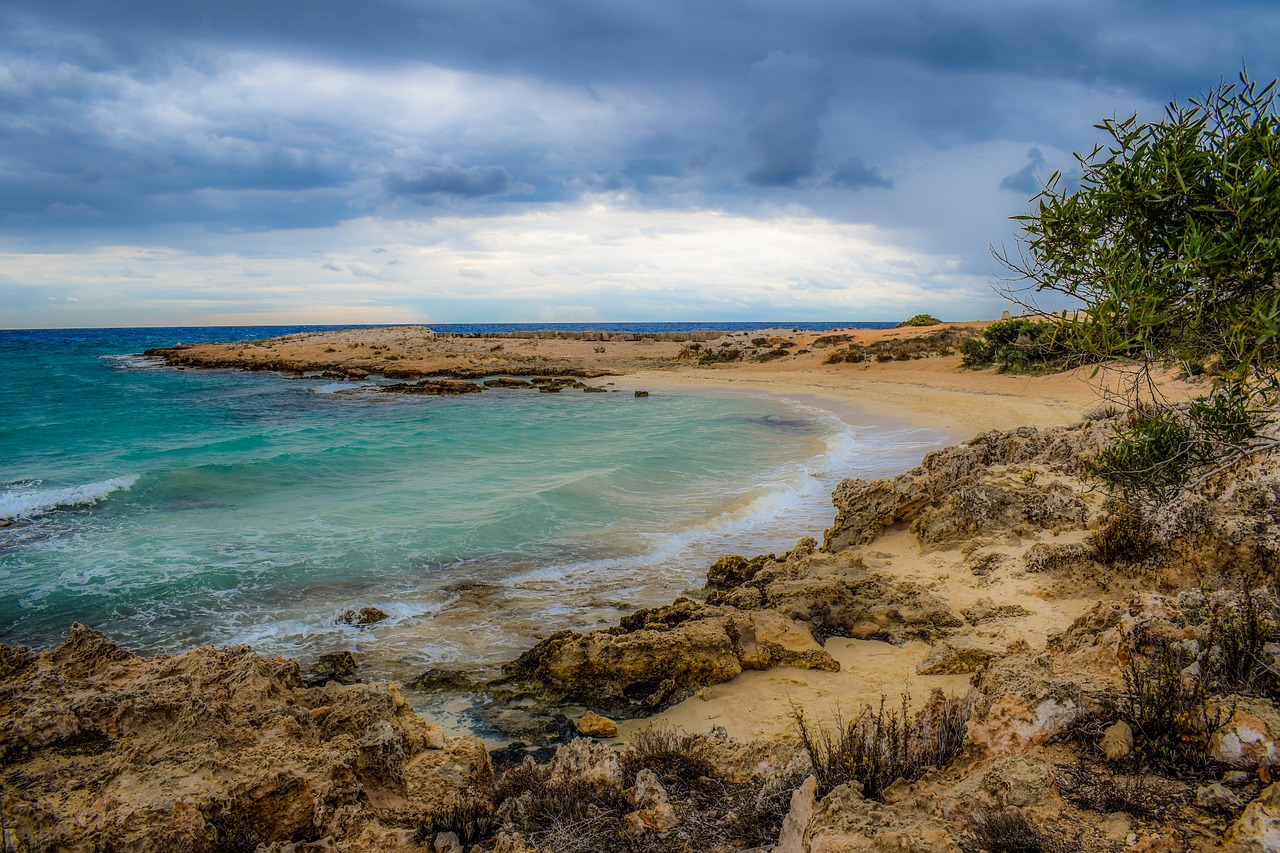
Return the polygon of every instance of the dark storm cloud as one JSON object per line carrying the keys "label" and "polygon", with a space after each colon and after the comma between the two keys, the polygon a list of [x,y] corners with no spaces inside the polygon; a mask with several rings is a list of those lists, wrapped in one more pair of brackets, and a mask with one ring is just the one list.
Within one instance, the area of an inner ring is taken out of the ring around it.
{"label": "dark storm cloud", "polygon": [[748,137],[760,161],[747,175],[747,182],[760,187],[791,187],[812,173],[817,145],[821,134],[820,122],[827,110],[831,94],[831,83],[822,63],[808,56],[774,52],[753,66],[751,72],[752,94]]}
{"label": "dark storm cloud", "polygon": [[627,4],[577,0],[252,0],[9,0],[0,14],[0,238],[32,250],[84,242],[155,243],[161,230],[187,223],[221,251],[227,234],[421,219],[513,215],[586,203],[627,205],[643,210],[705,210],[765,219],[783,209],[900,235],[904,252],[949,254],[966,273],[988,274],[987,244],[1005,239],[1039,176],[1097,141],[1091,124],[1112,114],[1158,117],[1164,101],[1196,94],[1247,65],[1258,79],[1280,75],[1280,8],[1269,0],[1028,3],[1023,0],[765,0],[744,4],[658,0]]}
{"label": "dark storm cloud", "polygon": [[868,187],[889,188],[893,187],[893,182],[878,170],[868,165],[859,158],[852,157],[839,166],[833,174],[830,180],[831,185],[852,189],[856,189]]}
{"label": "dark storm cloud", "polygon": [[437,167],[428,167],[411,176],[401,175],[390,175],[385,181],[386,189],[397,195],[416,197],[452,196],[462,198],[479,198],[518,192],[522,190],[507,169],[500,165],[462,167],[450,164]]}
{"label": "dark storm cloud", "polygon": [[1023,167],[1003,178],[999,185],[1000,189],[1020,193],[1027,197],[1033,196],[1041,190],[1041,181],[1046,175],[1048,164],[1040,149],[1033,146],[1027,153],[1028,161]]}

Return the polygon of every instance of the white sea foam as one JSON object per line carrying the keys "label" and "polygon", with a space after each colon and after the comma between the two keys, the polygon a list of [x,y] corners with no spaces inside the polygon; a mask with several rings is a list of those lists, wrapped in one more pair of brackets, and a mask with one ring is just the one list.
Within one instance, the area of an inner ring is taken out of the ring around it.
{"label": "white sea foam", "polygon": [[61,507],[94,505],[115,492],[129,489],[137,482],[137,474],[120,477],[76,486],[48,489],[42,489],[40,481],[25,481],[20,484],[14,484],[4,492],[0,492],[0,520],[27,520]]}

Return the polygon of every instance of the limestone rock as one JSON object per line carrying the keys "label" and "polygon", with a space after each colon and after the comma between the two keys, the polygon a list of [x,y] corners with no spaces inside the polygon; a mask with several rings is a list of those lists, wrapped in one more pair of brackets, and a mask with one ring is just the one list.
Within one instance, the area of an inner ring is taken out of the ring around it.
{"label": "limestone rock", "polygon": [[644,768],[637,775],[634,788],[629,792],[629,799],[635,810],[624,816],[629,831],[636,835],[650,831],[663,831],[673,828],[679,824],[679,819],[669,801],[668,794],[652,770]]}
{"label": "limestone rock", "polygon": [[568,744],[557,747],[551,766],[553,776],[559,778],[578,778],[594,784],[622,787],[624,783],[618,753],[607,746],[588,739],[576,739]]}
{"label": "limestone rock", "polygon": [[1196,793],[1196,805],[1209,810],[1233,812],[1242,806],[1241,798],[1220,782],[1215,782],[1198,787]]}
{"label": "limestone rock", "polygon": [[800,787],[793,792],[788,813],[784,818],[777,843],[773,849],[773,853],[806,853],[805,834],[816,803],[817,782],[815,777],[809,776]]}
{"label": "limestone rock", "polygon": [[636,611],[623,618],[618,628],[587,633],[559,631],[504,667],[503,677],[489,684],[497,695],[536,695],[551,701],[571,702],[597,708],[606,712],[632,715],[658,710],[692,694],[696,689],[730,680],[747,668],[760,669],[781,665],[834,670],[839,666],[814,640],[809,626],[775,613],[743,613],[735,608],[712,607],[681,598],[671,606]]}
{"label": "limestone rock", "polygon": [[1133,731],[1126,721],[1117,721],[1105,730],[1099,744],[1099,748],[1109,761],[1118,761],[1132,753],[1134,745]]}
{"label": "limestone rock", "polygon": [[348,624],[360,627],[366,627],[385,620],[390,617],[387,613],[379,608],[372,606],[365,606],[360,608],[343,611],[339,616],[339,621]]}
{"label": "limestone rock", "polygon": [[1254,768],[1265,765],[1272,766],[1280,762],[1280,713],[1272,703],[1263,699],[1243,697],[1232,697],[1227,704],[1227,708],[1234,707],[1234,712],[1224,725],[1213,734],[1209,746],[1209,752],[1212,759],[1236,768]]}
{"label": "limestone rock", "polygon": [[1075,722],[1085,711],[1083,694],[1078,685],[1057,675],[1048,655],[1032,655],[1028,653],[1004,658],[1000,662],[981,673],[975,686],[981,698],[975,704],[969,727],[969,740],[979,755],[993,755],[1011,751],[1021,751],[1043,743]]}
{"label": "limestone rock", "polygon": [[1226,834],[1227,841],[1236,844],[1241,849],[1255,853],[1278,853],[1280,849],[1280,782],[1269,786],[1252,802],[1246,808]]}
{"label": "limestone rock", "polygon": [[358,663],[354,654],[347,650],[319,655],[311,669],[311,682],[315,684],[323,684],[329,681],[335,681],[342,684],[349,684],[357,681]]}
{"label": "limestone rock", "polygon": [[880,853],[884,851],[905,851],[909,853],[959,853],[960,849],[943,822],[925,803],[909,800],[893,804],[883,804],[863,798],[857,786],[845,784],[837,787],[819,802],[809,823],[806,853]]}
{"label": "limestone rock", "polygon": [[[927,455],[920,466],[888,480],[842,480],[831,497],[838,512],[833,526],[824,533],[824,550],[833,551],[870,543],[891,525],[907,524],[927,546],[940,547],[973,540],[975,536],[1018,529],[1077,529],[1086,526],[1092,505],[1099,502],[1073,481],[1083,472],[1089,449],[1096,449],[1105,439],[1108,426],[1091,422],[1079,428],[1040,430],[1025,428],[1010,432],[991,431],[966,443]],[[1039,482],[1024,478],[1029,465],[1059,476],[1051,482]]]}
{"label": "limestone rock", "polygon": [[464,853],[464,849],[456,833],[452,832],[443,832],[437,834],[434,839],[433,848],[436,853]]}
{"label": "limestone rock", "polygon": [[598,738],[612,738],[618,735],[618,726],[614,721],[590,711],[588,711],[577,721],[576,726],[578,733],[587,737]]}
{"label": "limestone rock", "polygon": [[393,686],[376,684],[306,686],[297,662],[258,656],[246,647],[196,649],[177,656],[135,657],[86,626],[76,626],[63,646],[26,659],[0,646],[0,660],[24,659],[0,678],[0,786],[11,793],[5,807],[5,824],[19,838],[39,838],[44,845],[67,851],[107,849],[214,849],[217,822],[229,815],[243,816],[260,842],[285,846],[331,838],[339,846],[367,830],[412,832],[424,814],[492,782],[485,744],[473,738],[449,738],[417,716]]}
{"label": "limestone rock", "polygon": [[982,667],[1001,654],[1003,650],[993,645],[970,637],[960,637],[938,642],[933,648],[928,657],[917,666],[916,672],[922,675],[955,674],[973,672]]}

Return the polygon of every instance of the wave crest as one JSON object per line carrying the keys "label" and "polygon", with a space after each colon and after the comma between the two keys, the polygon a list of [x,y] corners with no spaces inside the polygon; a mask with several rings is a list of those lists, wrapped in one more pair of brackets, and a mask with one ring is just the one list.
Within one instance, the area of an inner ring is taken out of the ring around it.
{"label": "wave crest", "polygon": [[0,521],[27,520],[61,507],[93,505],[103,500],[116,491],[127,490],[137,482],[138,475],[128,475],[76,486],[51,489],[40,489],[40,481],[26,481],[10,484],[10,488],[0,494]]}

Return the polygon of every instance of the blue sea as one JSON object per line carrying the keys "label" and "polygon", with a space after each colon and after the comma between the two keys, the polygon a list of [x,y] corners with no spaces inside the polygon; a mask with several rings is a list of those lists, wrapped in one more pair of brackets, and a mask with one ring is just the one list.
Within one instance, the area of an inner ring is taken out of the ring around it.
{"label": "blue sea", "polygon": [[[491,664],[511,658],[549,631],[614,623],[627,609],[661,603],[702,583],[707,565],[721,554],[784,550],[805,534],[819,537],[833,516],[828,494],[841,477],[891,474],[913,464],[943,438],[930,430],[848,425],[826,412],[766,396],[658,389],[646,400],[627,394],[536,394],[496,390],[454,398],[337,393],[346,383],[239,371],[171,369],[137,355],[147,348],[185,342],[259,339],[326,326],[0,331],[0,643],[47,647],[62,641],[72,620],[88,623],[137,653],[175,653],[201,644],[251,644],[261,652],[310,659],[341,648],[358,652],[366,676],[407,680],[428,665]],[[436,325],[439,331],[480,332],[543,328],[654,332],[686,329],[831,328],[875,323]],[[342,621],[344,610],[378,606],[391,618],[366,629]]]}

